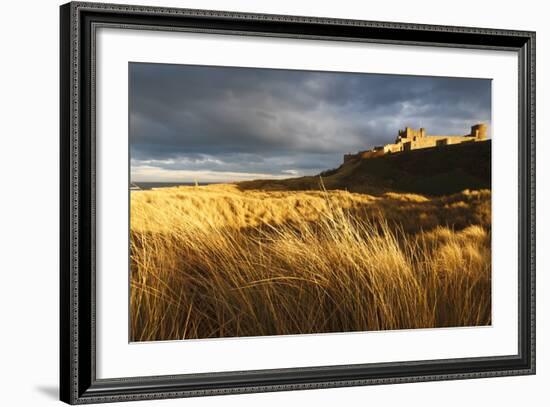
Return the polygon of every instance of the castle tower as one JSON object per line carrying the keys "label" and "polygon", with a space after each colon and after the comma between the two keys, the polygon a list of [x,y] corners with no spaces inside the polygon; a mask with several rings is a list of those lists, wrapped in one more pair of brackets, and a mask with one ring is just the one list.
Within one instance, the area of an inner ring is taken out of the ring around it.
{"label": "castle tower", "polygon": [[426,134],[425,128],[420,128],[419,131],[419,138],[423,138],[427,135]]}
{"label": "castle tower", "polygon": [[475,125],[471,127],[471,136],[475,137],[477,141],[478,140],[483,140],[487,139],[487,125],[483,123],[481,123]]}

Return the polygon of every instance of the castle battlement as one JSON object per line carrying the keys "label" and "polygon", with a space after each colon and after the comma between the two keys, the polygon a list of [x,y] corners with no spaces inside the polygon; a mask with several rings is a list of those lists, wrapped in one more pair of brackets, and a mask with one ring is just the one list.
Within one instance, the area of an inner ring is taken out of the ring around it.
{"label": "castle battlement", "polygon": [[487,139],[488,126],[483,123],[473,125],[469,134],[463,135],[427,135],[425,128],[413,129],[408,127],[399,131],[394,143],[375,147],[369,150],[361,151],[357,153],[344,155],[344,162],[355,159],[375,157],[393,153],[406,152],[425,148],[438,147],[447,145],[482,141]]}

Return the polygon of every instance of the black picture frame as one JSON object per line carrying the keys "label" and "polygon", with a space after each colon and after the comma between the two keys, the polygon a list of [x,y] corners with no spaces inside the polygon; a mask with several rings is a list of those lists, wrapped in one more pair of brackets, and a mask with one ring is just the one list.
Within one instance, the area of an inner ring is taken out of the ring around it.
{"label": "black picture frame", "polygon": [[[60,7],[60,315],[60,399],[67,403],[76,404],[304,389],[517,375],[535,374],[535,32],[350,20],[122,5],[72,2]],[[518,246],[519,354],[506,356],[382,363],[180,375],[102,379],[96,379],[95,308],[95,97],[94,35],[96,27],[115,26],[129,29],[168,30],[311,39],[515,51],[519,58],[519,126],[518,130],[519,160],[518,174],[519,223]]]}

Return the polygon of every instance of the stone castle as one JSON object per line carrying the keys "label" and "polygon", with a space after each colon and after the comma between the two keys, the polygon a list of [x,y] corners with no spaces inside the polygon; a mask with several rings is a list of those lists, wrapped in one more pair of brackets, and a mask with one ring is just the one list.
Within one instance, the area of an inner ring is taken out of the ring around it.
{"label": "stone castle", "polygon": [[417,130],[407,127],[403,130],[399,130],[397,137],[394,143],[375,147],[369,150],[361,151],[356,154],[344,154],[344,163],[350,160],[361,158],[370,158],[392,153],[405,152],[420,149],[443,146],[468,142],[475,142],[482,141],[487,139],[487,124],[480,123],[471,127],[471,133],[464,135],[427,135],[425,129],[421,128]]}

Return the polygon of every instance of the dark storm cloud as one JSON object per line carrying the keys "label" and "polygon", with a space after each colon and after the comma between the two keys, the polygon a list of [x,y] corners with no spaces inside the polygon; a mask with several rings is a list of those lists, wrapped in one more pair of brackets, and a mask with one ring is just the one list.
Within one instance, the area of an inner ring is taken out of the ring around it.
{"label": "dark storm cloud", "polygon": [[132,169],[145,166],[172,171],[210,171],[280,175],[311,174],[339,165],[342,153],[366,149],[374,145],[392,142],[398,129],[405,127],[425,127],[430,134],[465,134],[475,122],[490,121],[490,80],[299,71],[132,63],[130,67],[130,138]]}

